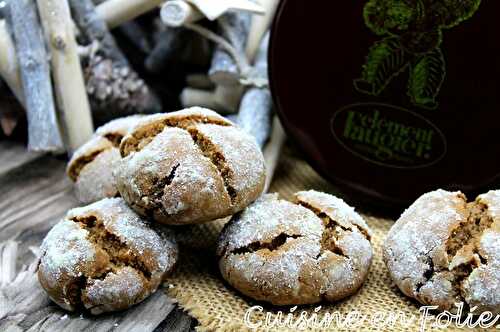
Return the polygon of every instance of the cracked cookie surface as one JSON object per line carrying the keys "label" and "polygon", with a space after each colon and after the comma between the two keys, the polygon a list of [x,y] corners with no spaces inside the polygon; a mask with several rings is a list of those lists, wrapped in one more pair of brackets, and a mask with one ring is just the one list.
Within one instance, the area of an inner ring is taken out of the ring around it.
{"label": "cracked cookie surface", "polygon": [[75,193],[79,201],[83,203],[91,203],[99,200],[105,198],[118,196],[118,192],[112,170],[121,158],[119,148],[122,139],[142,116],[140,115],[135,115],[114,120],[97,129],[92,138],[75,152],[68,164],[67,169],[67,173],[69,177],[75,184]]}
{"label": "cracked cookie surface", "polygon": [[368,273],[372,258],[372,248],[370,242],[370,231],[362,217],[343,201],[331,195],[314,191],[298,192],[294,203],[279,199],[277,194],[264,195],[229,222],[221,233],[217,248],[217,255],[222,276],[230,284],[244,294],[254,299],[269,302],[275,305],[292,305],[317,303],[323,300],[336,301],[355,293],[362,285]]}
{"label": "cracked cookie surface", "polygon": [[489,311],[495,314],[500,313],[500,242],[500,191],[492,191],[480,196],[473,202],[468,202],[463,193],[438,190],[423,195],[406,210],[391,229],[384,244],[384,260],[395,283],[404,294],[415,299],[424,304],[438,306],[440,310],[456,311],[455,303],[464,303],[466,308],[477,307],[475,313]]}
{"label": "cracked cookie surface", "polygon": [[120,149],[122,157],[115,172],[118,189],[121,195],[136,212],[162,223],[179,225],[200,223],[225,217],[240,211],[257,198],[263,191],[265,180],[265,169],[263,156],[254,139],[215,112],[201,108],[192,108],[181,111],[144,117],[121,142]]}
{"label": "cracked cookie surface", "polygon": [[53,301],[63,308],[70,311],[85,309],[95,314],[125,309],[143,300],[158,288],[163,279],[176,263],[178,254],[177,244],[166,230],[154,230],[131,210],[121,198],[108,198],[87,206],[70,210],[64,219],[54,226],[43,241],[41,248],[42,255],[38,269],[38,277],[41,284]]}

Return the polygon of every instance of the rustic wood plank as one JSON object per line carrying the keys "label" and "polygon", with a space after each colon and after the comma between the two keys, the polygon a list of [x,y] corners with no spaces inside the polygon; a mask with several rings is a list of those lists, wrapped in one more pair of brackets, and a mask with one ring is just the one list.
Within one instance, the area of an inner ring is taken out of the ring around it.
{"label": "rustic wood plank", "polygon": [[195,320],[184,313],[180,308],[176,307],[170,314],[153,332],[160,332],[183,331],[195,331],[194,326],[196,322]]}
{"label": "rustic wood plank", "polygon": [[[66,161],[45,155],[36,158],[14,169],[9,169],[0,176],[0,247],[5,247],[8,241],[17,241],[16,270],[15,278],[6,283],[0,277],[0,331],[135,331],[148,332],[160,328],[160,331],[190,331],[193,319],[180,310],[174,310],[177,306],[161,289],[144,302],[126,311],[95,317],[78,313],[68,313],[52,303],[39,284],[36,276],[37,258],[37,249],[49,229],[71,208],[79,205],[72,192],[72,185],[65,175]],[[8,266],[10,270],[12,265],[1,261],[4,257],[0,257],[0,266]],[[11,273],[7,273],[8,279],[12,279]]]}
{"label": "rustic wood plank", "polygon": [[35,152],[29,152],[26,147],[22,144],[18,142],[8,141],[0,141],[0,175],[1,175],[13,169],[40,157],[40,154]]}
{"label": "rustic wood plank", "polygon": [[65,161],[49,156],[43,156],[0,176],[0,212],[0,243],[10,239],[15,239],[25,231],[44,233],[62,217],[68,209],[79,205],[72,192],[72,186],[65,174]]}

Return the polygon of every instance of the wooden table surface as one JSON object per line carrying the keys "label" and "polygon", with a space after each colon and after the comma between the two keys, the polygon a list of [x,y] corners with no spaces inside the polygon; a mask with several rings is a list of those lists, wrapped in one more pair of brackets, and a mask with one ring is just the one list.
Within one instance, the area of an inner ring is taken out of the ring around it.
{"label": "wooden table surface", "polygon": [[8,141],[0,141],[0,331],[133,331],[192,331],[197,322],[181,310],[161,289],[144,302],[124,312],[93,317],[87,314],[65,312],[50,301],[39,284],[35,274],[37,249],[44,237],[51,227],[63,217],[67,210],[79,205],[72,191],[72,185],[65,174],[66,159],[27,152],[22,144]]}

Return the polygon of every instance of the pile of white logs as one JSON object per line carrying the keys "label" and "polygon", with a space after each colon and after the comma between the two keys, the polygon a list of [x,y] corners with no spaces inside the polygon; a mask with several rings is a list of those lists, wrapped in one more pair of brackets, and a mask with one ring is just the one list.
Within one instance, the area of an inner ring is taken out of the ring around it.
{"label": "pile of white logs", "polygon": [[[128,35],[145,54],[144,67],[152,73],[167,65],[180,49],[191,42],[192,30],[213,44],[209,72],[187,76],[187,85],[179,97],[184,106],[205,106],[229,117],[255,137],[269,159],[277,158],[284,136],[278,121],[272,121],[272,102],[267,80],[267,54],[270,24],[279,0],[35,0],[0,0],[0,75],[26,111],[28,126],[28,148],[33,150],[71,153],[89,139],[93,132],[93,118],[100,117],[104,110],[110,118],[129,114],[158,112],[162,110],[159,100],[148,86],[131,67],[127,58],[117,45],[110,29],[119,28],[124,35]],[[154,10],[159,13],[163,27],[153,47],[145,44],[141,29],[134,20],[141,15]],[[205,24],[215,20],[216,24]]]}

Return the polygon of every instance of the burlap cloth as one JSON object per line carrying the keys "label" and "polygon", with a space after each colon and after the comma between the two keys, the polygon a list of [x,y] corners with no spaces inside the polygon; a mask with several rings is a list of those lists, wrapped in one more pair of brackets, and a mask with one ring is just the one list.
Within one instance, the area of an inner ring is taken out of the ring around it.
{"label": "burlap cloth", "polygon": [[[199,321],[198,329],[204,331],[242,331],[251,330],[244,324],[244,315],[251,306],[260,305],[264,307],[263,314],[254,313],[251,317],[252,323],[257,323],[268,312],[276,314],[280,309],[285,317],[290,311],[290,307],[273,308],[269,305],[258,303],[243,296],[223,281],[218,271],[214,250],[218,235],[225,221],[219,221],[209,224],[181,229],[181,256],[177,269],[167,282],[171,285],[167,288],[168,294],[176,299],[181,307]],[[394,221],[365,215],[365,219],[373,231],[372,243],[374,250],[374,257],[370,272],[364,285],[357,293],[341,302],[330,304],[322,303],[317,317],[321,319],[326,312],[332,313],[337,312],[343,317],[354,311],[360,312],[367,317],[361,326],[350,326],[350,330],[371,331],[418,331],[421,317],[419,310],[419,304],[405,297],[392,282],[382,259],[382,245],[385,237]],[[270,192],[277,192],[284,198],[290,199],[297,190],[312,189],[336,194],[335,188],[320,176],[290,148],[286,148],[280,160]],[[410,325],[397,322],[394,326],[378,327],[370,322],[376,312],[389,313],[404,313],[409,319],[412,315],[416,318]],[[304,310],[311,314],[319,305],[298,307],[295,311],[295,316],[299,318],[299,313]],[[328,330],[346,330],[333,323]],[[287,329],[275,327],[269,330],[275,331]]]}

